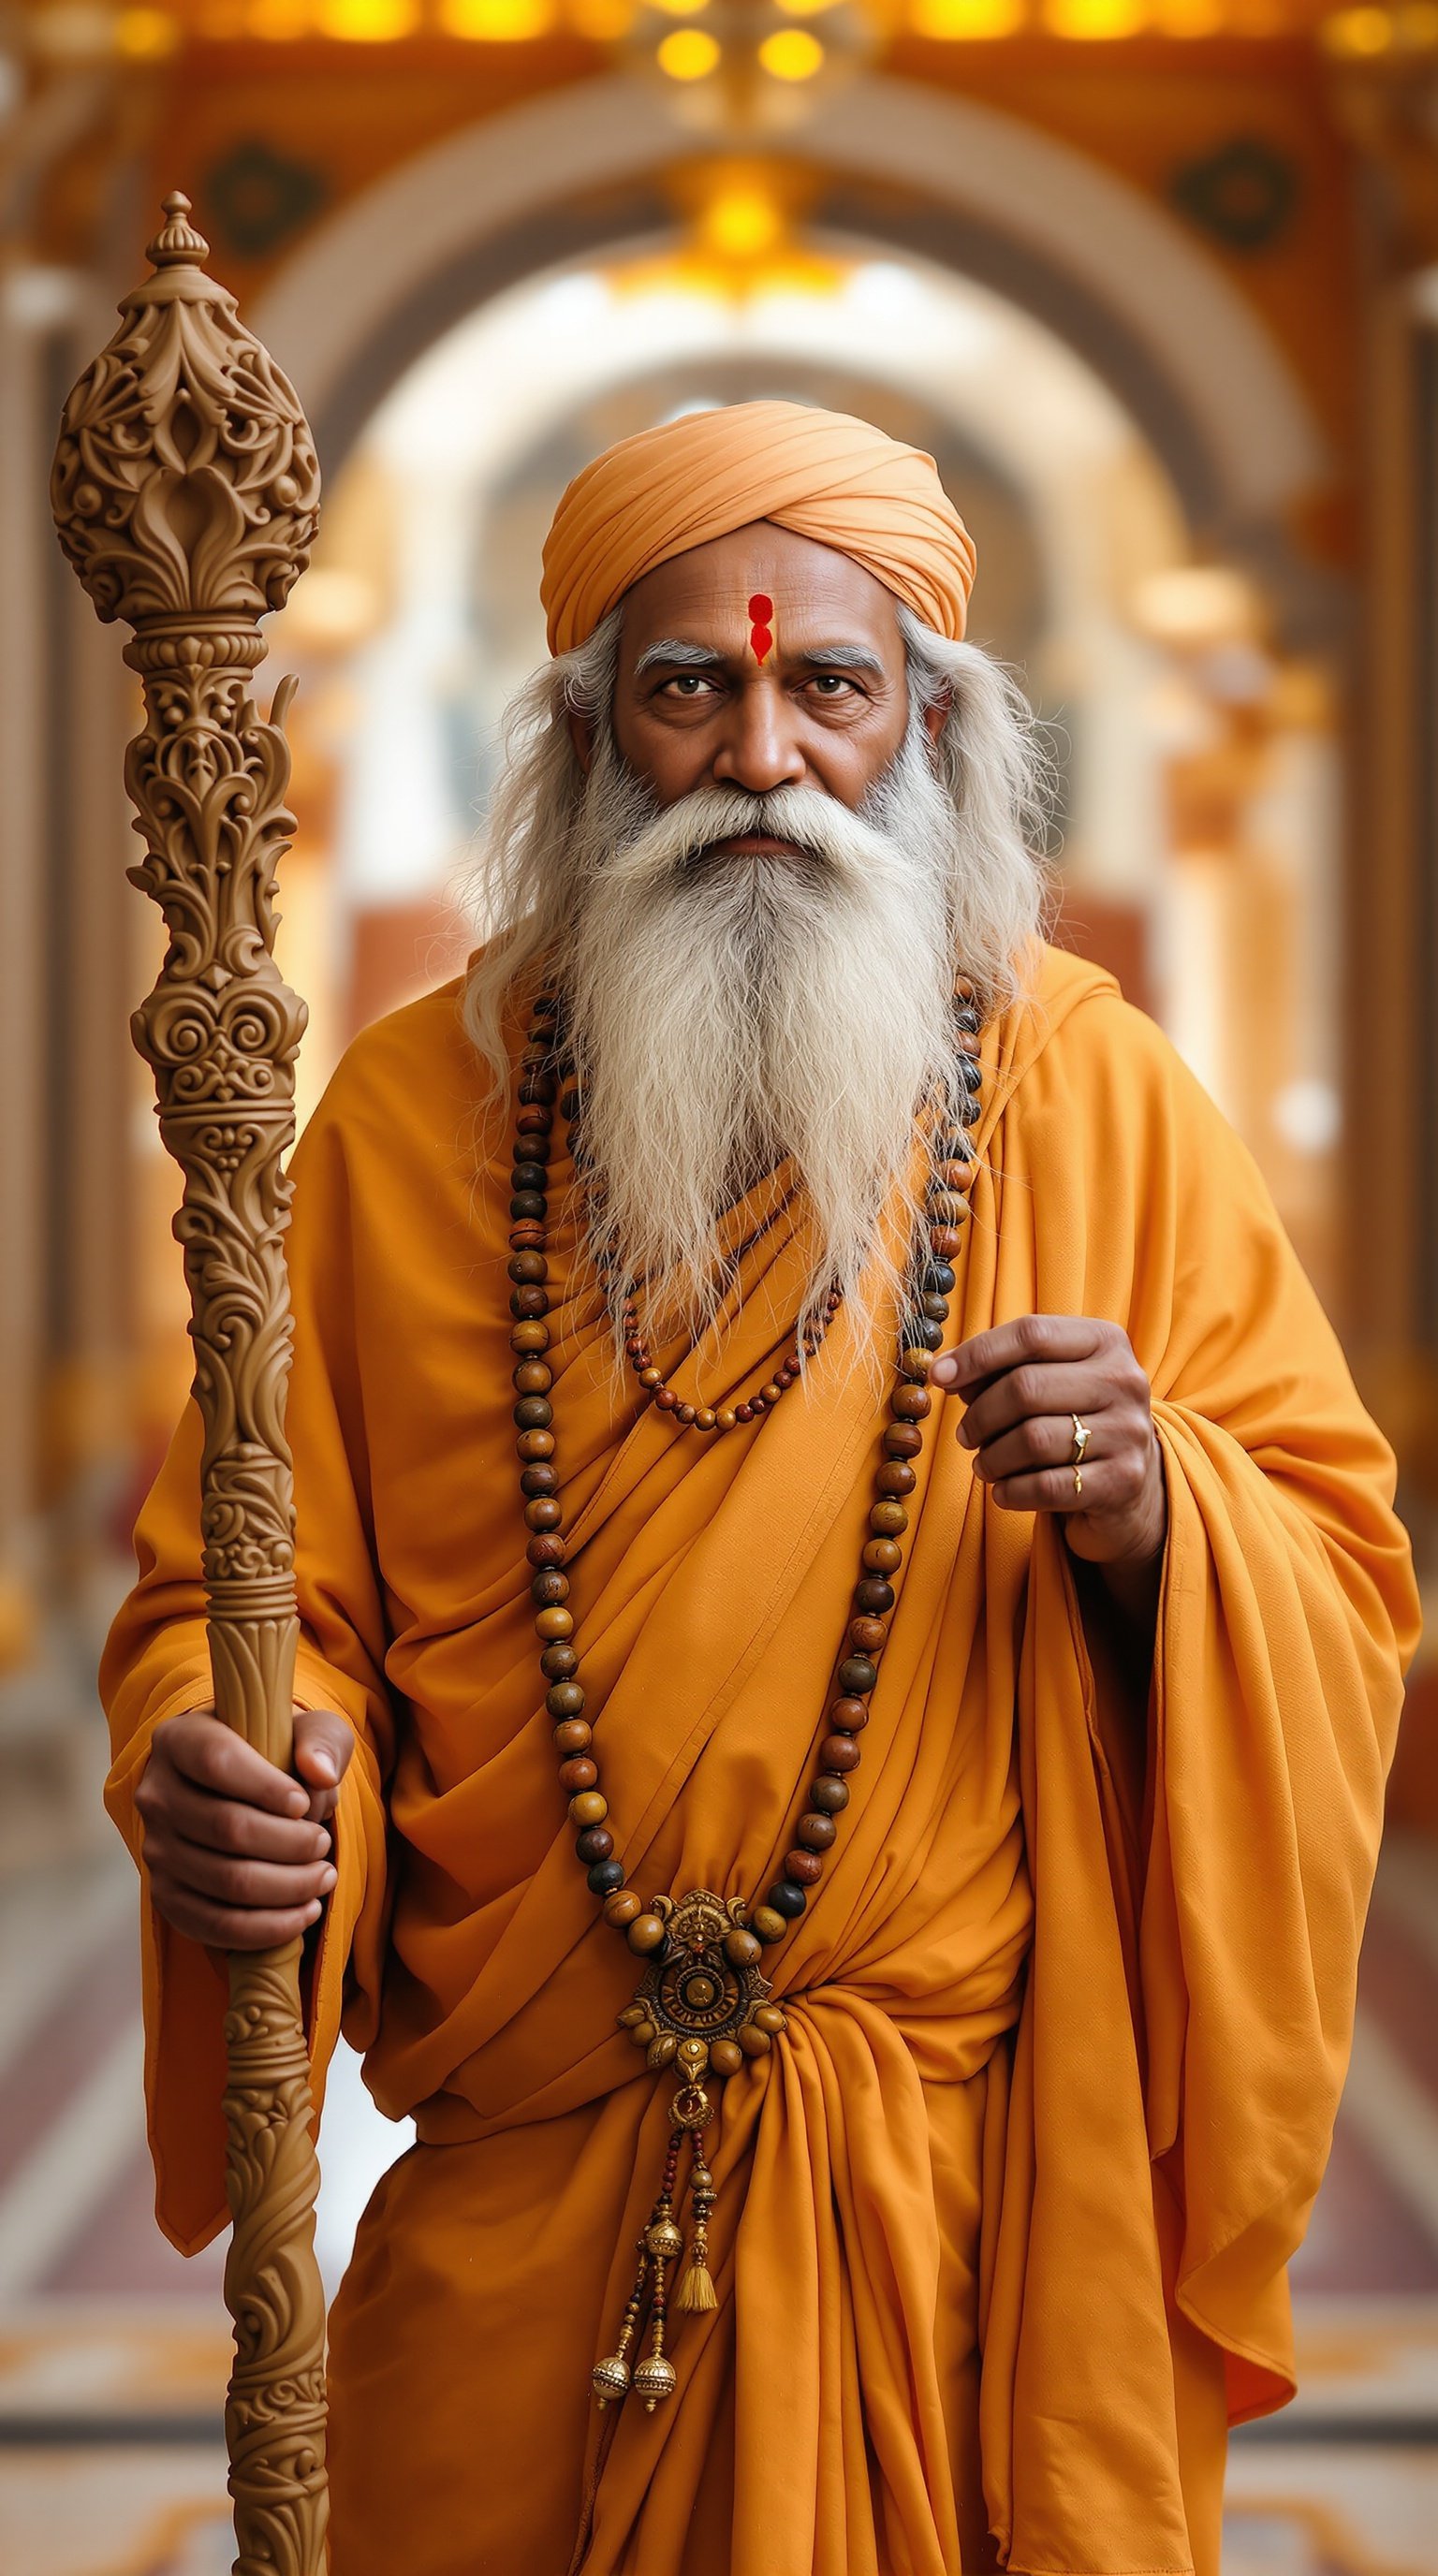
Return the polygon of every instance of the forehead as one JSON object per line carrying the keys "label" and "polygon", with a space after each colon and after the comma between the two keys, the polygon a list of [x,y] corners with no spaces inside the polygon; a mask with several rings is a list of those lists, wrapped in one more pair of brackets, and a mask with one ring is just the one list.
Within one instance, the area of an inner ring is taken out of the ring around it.
{"label": "forehead", "polygon": [[886,656],[901,656],[902,642],[893,595],[872,575],[839,551],[766,522],[757,522],[675,556],[639,580],[625,597],[622,635],[623,653],[630,660],[657,639],[680,638],[730,654],[741,651],[750,632],[749,601],[758,593],[773,602],[773,627],[781,653],[801,650],[805,643],[862,642]]}

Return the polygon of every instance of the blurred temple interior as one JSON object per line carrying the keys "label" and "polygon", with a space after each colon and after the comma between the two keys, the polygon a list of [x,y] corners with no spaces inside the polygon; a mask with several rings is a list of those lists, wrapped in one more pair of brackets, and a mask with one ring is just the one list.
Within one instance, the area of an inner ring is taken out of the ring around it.
{"label": "blurred temple interior", "polygon": [[[61,400],[110,331],[166,191],[181,186],[247,319],[295,382],[316,434],[326,493],[315,561],[269,632],[261,695],[292,671],[295,847],[282,872],[282,965],[311,1011],[299,1078],[303,1118],[356,1029],[457,967],[475,934],[464,887],[508,693],[542,656],[538,548],[563,483],[608,440],[696,407],[773,394],[858,412],[932,452],[980,550],[970,633],[1013,666],[1052,731],[1064,940],[1107,965],[1167,1030],[1254,1152],[1390,1441],[1429,1592],[1438,1566],[1438,280],[1438,4],[1424,0],[474,0],[14,0],[0,11],[0,814],[0,2501],[5,2576],[199,2576],[229,2565],[220,2418],[228,2344],[216,2249],[185,2265],[154,2231],[142,2124],[134,1876],[98,1805],[106,1757],[93,1668],[129,1568],[129,1527],[189,1383],[173,1175],[126,1025],[159,957],[155,915],[124,881],[132,851],[121,775],[135,685],[53,543],[45,490]],[[1304,2387],[1294,2410],[1234,2442],[1227,2565],[1235,2576],[1408,2576],[1438,2568],[1438,1679],[1430,1648],[1414,1674],[1335,2156],[1295,2278]],[[370,2183],[401,2147],[344,2059],[324,2118],[320,2252],[332,2288]]]}

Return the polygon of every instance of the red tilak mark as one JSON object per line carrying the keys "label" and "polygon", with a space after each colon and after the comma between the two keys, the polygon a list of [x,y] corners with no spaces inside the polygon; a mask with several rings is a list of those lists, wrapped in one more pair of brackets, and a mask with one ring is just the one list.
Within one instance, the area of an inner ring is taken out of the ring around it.
{"label": "red tilak mark", "polygon": [[773,646],[772,618],[774,613],[772,600],[764,593],[753,594],[748,603],[748,612],[751,622],[750,643],[761,666]]}

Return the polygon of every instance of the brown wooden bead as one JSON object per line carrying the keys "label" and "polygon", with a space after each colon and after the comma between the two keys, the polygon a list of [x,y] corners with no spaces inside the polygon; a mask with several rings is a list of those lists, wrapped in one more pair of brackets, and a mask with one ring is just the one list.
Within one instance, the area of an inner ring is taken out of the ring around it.
{"label": "brown wooden bead", "polygon": [[762,2030],[751,2020],[742,2027],[737,2035],[740,2048],[747,2057],[754,2058],[766,2055],[771,2051],[772,2043],[770,2035]]}
{"label": "brown wooden bead", "polygon": [[751,1927],[762,1942],[770,1946],[782,1939],[789,1928],[787,1919],[776,1910],[766,1905],[759,1905],[752,1910],[750,1918]]}
{"label": "brown wooden bead", "polygon": [[827,1772],[845,1773],[855,1769],[861,1758],[860,1750],[849,1734],[832,1734],[826,1738],[820,1748],[819,1761],[821,1769]]}
{"label": "brown wooden bead", "polygon": [[743,2053],[736,2041],[729,2039],[711,2041],[709,2053],[711,2067],[716,2074],[726,2078],[738,2073],[743,2063]]}
{"label": "brown wooden bead", "polygon": [[895,1539],[877,1538],[869,1541],[862,1550],[862,1561],[867,1571],[874,1574],[891,1574],[902,1564],[902,1549]]}
{"label": "brown wooden bead", "polygon": [[576,1855],[587,1867],[610,1859],[614,1850],[614,1837],[604,1826],[587,1828],[576,1837]]}
{"label": "brown wooden bead", "polygon": [[531,1599],[539,1609],[548,1609],[566,1601],[570,1590],[568,1577],[557,1567],[548,1567],[540,1570],[533,1575],[530,1586]]}
{"label": "brown wooden bead", "polygon": [[548,1136],[552,1129],[552,1116],[547,1104],[528,1102],[521,1105],[514,1123],[518,1134]]}
{"label": "brown wooden bead", "polygon": [[541,1609],[534,1623],[536,1633],[546,1645],[566,1641],[572,1636],[575,1623],[572,1614],[565,1608],[556,1606]]}
{"label": "brown wooden bead", "polygon": [[627,2034],[631,2044],[646,2051],[656,2035],[656,2025],[646,2018],[628,2027]]}
{"label": "brown wooden bead", "polygon": [[917,1422],[926,1419],[932,1408],[932,1398],[927,1389],[919,1386],[899,1385],[890,1392],[890,1408],[898,1422]]}
{"label": "brown wooden bead", "polygon": [[813,1853],[824,1852],[832,1847],[836,1839],[837,1829],[832,1819],[827,1815],[816,1811],[801,1818],[796,1828],[796,1838],[806,1850]]}
{"label": "brown wooden bead", "polygon": [[560,1528],[563,1516],[562,1507],[553,1494],[532,1499],[526,1506],[524,1513],[525,1524],[536,1533],[554,1532]]}
{"label": "brown wooden bead", "polygon": [[859,1733],[869,1722],[870,1712],[866,1701],[856,1696],[837,1697],[829,1706],[828,1717],[831,1727],[846,1734]]}
{"label": "brown wooden bead", "polygon": [[536,1358],[521,1363],[512,1373],[512,1383],[519,1396],[545,1395],[552,1386],[552,1372],[546,1363]]}
{"label": "brown wooden bead", "polygon": [[[715,1415],[716,1429],[721,1433],[731,1431],[737,1424],[737,1414],[734,1408],[718,1408]],[[711,2062],[714,2056],[711,2048]]]}
{"label": "brown wooden bead", "polygon": [[558,1568],[564,1564],[567,1554],[567,1545],[565,1539],[551,1532],[539,1531],[528,1540],[526,1550],[527,1560],[533,1568]]}
{"label": "brown wooden bead", "polygon": [[[593,1728],[584,1718],[570,1717],[557,1724],[553,1730],[553,1740],[556,1751],[565,1759],[586,1752],[593,1738]],[[588,1784],[575,1782],[574,1787]]]}
{"label": "brown wooden bead", "polygon": [[564,1761],[559,1768],[558,1777],[561,1786],[569,1794],[594,1788],[599,1778],[598,1768],[592,1759],[584,1754]]}
{"label": "brown wooden bead", "polygon": [[658,1949],[665,1939],[665,1926],[663,1918],[653,1912],[643,1912],[629,1924],[626,1937],[631,1950],[640,1955],[646,1955]]}
{"label": "brown wooden bead", "polygon": [[520,1287],[512,1293],[510,1300],[510,1312],[519,1320],[531,1320],[544,1317],[549,1312],[549,1300],[547,1290],[543,1286]]}
{"label": "brown wooden bead", "polygon": [[755,2007],[752,2016],[754,2026],[774,2037],[781,2035],[786,2026],[784,2013],[780,2007],[772,2003],[766,2003]]}
{"label": "brown wooden bead", "polygon": [[882,1464],[876,1474],[876,1486],[884,1495],[900,1497],[909,1495],[915,1490],[917,1479],[914,1469],[901,1459],[889,1459]]}
{"label": "brown wooden bead", "polygon": [[946,1161],[939,1169],[939,1178],[945,1188],[958,1193],[965,1193],[971,1188],[976,1172],[976,1165],[972,1160]]}
{"label": "brown wooden bead", "polygon": [[702,1432],[712,1432],[716,1424],[716,1415],[713,1408],[701,1407],[694,1411],[694,1426]]}
{"label": "brown wooden bead", "polygon": [[935,1354],[925,1347],[914,1345],[905,1348],[901,1357],[901,1367],[906,1378],[917,1383],[925,1380],[932,1365]]}
{"label": "brown wooden bead", "polygon": [[541,1221],[528,1219],[519,1221],[511,1227],[508,1237],[509,1246],[512,1251],[531,1250],[545,1251],[547,1242],[547,1227]]}
{"label": "brown wooden bead", "polygon": [[676,1418],[681,1425],[688,1427],[696,1421],[696,1409],[691,1403],[681,1402],[676,1409]]}
{"label": "brown wooden bead", "polygon": [[930,1217],[938,1224],[945,1227],[960,1226],[968,1213],[967,1200],[961,1193],[941,1188],[931,1189],[928,1195],[927,1207]]}
{"label": "brown wooden bead", "polygon": [[871,1657],[880,1652],[887,1641],[887,1628],[882,1620],[867,1615],[851,1620],[848,1633],[849,1643],[861,1654]]}
{"label": "brown wooden bead", "polygon": [[781,1390],[778,1384],[771,1380],[763,1385],[759,1391],[761,1397],[767,1406],[777,1404],[780,1399]]}
{"label": "brown wooden bead", "polygon": [[571,1646],[559,1639],[547,1644],[540,1658],[540,1667],[547,1680],[560,1681],[570,1678],[578,1669],[578,1656]]}
{"label": "brown wooden bead", "polygon": [[569,1816],[575,1826],[582,1829],[602,1824],[608,1813],[607,1801],[599,1791],[588,1788],[569,1800]]}
{"label": "brown wooden bead", "polygon": [[884,1578],[864,1577],[856,1585],[853,1598],[856,1611],[866,1614],[885,1615],[893,1609],[895,1600],[894,1588]]}
{"label": "brown wooden bead", "polygon": [[752,1932],[741,1927],[736,1927],[725,1936],[724,1945],[725,1953],[731,1964],[738,1968],[750,1967],[757,1963],[762,1951],[762,1944]]}
{"label": "brown wooden bead", "polygon": [[642,1910],[642,1901],[632,1889],[621,1889],[613,1892],[604,1902],[602,1911],[606,1922],[611,1928],[623,1930],[636,1919]]}
{"label": "brown wooden bead", "polygon": [[524,1467],[520,1479],[521,1491],[528,1497],[551,1496],[556,1493],[559,1481],[557,1471],[550,1465],[539,1462]]}
{"label": "brown wooden bead", "polygon": [[783,1876],[793,1883],[806,1887],[817,1884],[822,1874],[823,1862],[817,1853],[796,1848],[786,1854],[782,1863]]}
{"label": "brown wooden bead", "polygon": [[933,1224],[929,1230],[929,1240],[931,1251],[936,1259],[950,1260],[960,1250],[962,1241],[962,1228],[946,1224]]}
{"label": "brown wooden bead", "polygon": [[885,1450],[891,1457],[912,1458],[922,1454],[923,1436],[916,1423],[901,1420],[890,1423],[883,1436]]}
{"label": "brown wooden bead", "polygon": [[579,1684],[571,1680],[561,1679],[546,1694],[546,1708],[554,1720],[578,1721],[582,1719],[585,1703],[585,1692]]}
{"label": "brown wooden bead", "polygon": [[656,1391],[654,1401],[656,1408],[668,1412],[676,1411],[680,1402],[673,1388],[662,1384]]}
{"label": "brown wooden bead", "polygon": [[822,1775],[813,1782],[809,1793],[811,1806],[818,1814],[831,1815],[841,1812],[849,1802],[850,1793],[847,1783],[841,1779]]}
{"label": "brown wooden bead", "polygon": [[647,1389],[654,1390],[663,1385],[662,1373],[656,1366],[650,1365],[643,1368],[639,1373],[639,1383]]}
{"label": "brown wooden bead", "polygon": [[547,1430],[536,1429],[521,1432],[516,1442],[517,1453],[523,1461],[546,1460],[553,1456],[556,1444],[553,1433]]}
{"label": "brown wooden bead", "polygon": [[545,1256],[540,1251],[523,1251],[511,1255],[507,1265],[507,1276],[517,1285],[539,1284],[547,1281],[548,1265]]}
{"label": "brown wooden bead", "polygon": [[876,1535],[895,1536],[903,1532],[908,1526],[908,1514],[898,1500],[889,1500],[872,1506],[869,1517],[870,1528]]}
{"label": "brown wooden bead", "polygon": [[551,1335],[548,1325],[537,1320],[515,1324],[510,1334],[510,1347],[516,1354],[527,1355],[541,1353],[549,1347]]}

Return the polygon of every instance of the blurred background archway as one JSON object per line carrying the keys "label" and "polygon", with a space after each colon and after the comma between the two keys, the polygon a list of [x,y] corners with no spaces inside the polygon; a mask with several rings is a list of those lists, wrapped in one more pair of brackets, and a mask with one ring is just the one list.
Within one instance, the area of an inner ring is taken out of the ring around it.
{"label": "blurred background archway", "polygon": [[[971,631],[1015,668],[1051,729],[1065,940],[1104,962],[1167,1029],[1250,1144],[1396,1448],[1428,1575],[1437,1495],[1438,797],[1430,721],[1438,663],[1438,6],[1321,8],[1316,0],[54,0],[0,11],[0,569],[8,620],[0,719],[7,844],[0,894],[0,1404],[0,1926],[25,1972],[0,1981],[0,2559],[28,2576],[177,2575],[223,2563],[210,2430],[224,2354],[213,2257],[185,2269],[153,2237],[137,2111],[131,1884],[102,1839],[93,1658],[125,1567],[126,1532],[188,1377],[170,1181],[124,1021],[153,968],[152,923],[123,885],[128,679],[52,548],[42,497],[59,400],[108,327],[165,188],[185,186],[224,278],[299,387],[317,431],[327,498],[315,564],[270,632],[272,678],[293,670],[296,844],[283,878],[285,968],[310,1001],[301,1115],[360,1025],[456,968],[476,934],[464,888],[509,691],[542,656],[538,548],[563,483],[609,439],[694,407],[774,394],[860,412],[933,453],[981,551]],[[1426,1667],[1417,1676],[1365,1981],[1357,2069],[1299,2284],[1308,2384],[1298,2419],[1236,2455],[1230,2565],[1300,2570],[1431,2567],[1438,2486],[1438,1713]],[[371,2171],[402,2144],[368,2112],[349,2068],[327,2113],[326,2260],[334,2273]]]}

